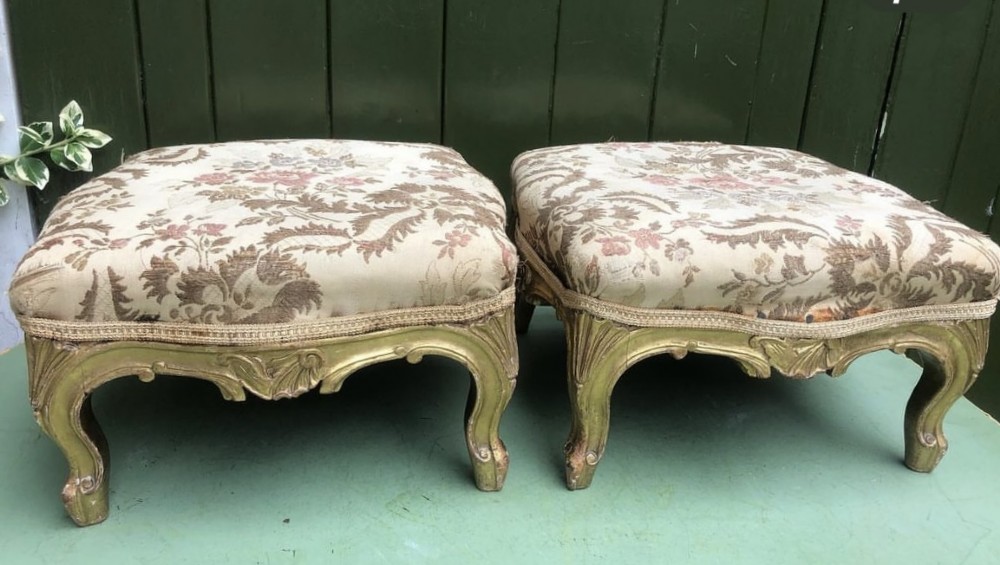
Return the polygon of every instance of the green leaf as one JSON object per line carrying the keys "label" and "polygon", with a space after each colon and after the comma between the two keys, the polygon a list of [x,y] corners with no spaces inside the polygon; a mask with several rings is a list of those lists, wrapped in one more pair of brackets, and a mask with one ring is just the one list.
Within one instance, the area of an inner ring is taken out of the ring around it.
{"label": "green leaf", "polygon": [[0,207],[4,206],[9,202],[9,198],[7,194],[5,189],[1,183],[0,185]]}
{"label": "green leaf", "polygon": [[4,175],[9,179],[14,182],[22,184],[27,184],[27,181],[18,177],[18,172],[15,166],[15,162],[11,162],[6,164],[3,169]]}
{"label": "green leaf", "polygon": [[28,183],[42,190],[49,181],[49,171],[46,165],[39,159],[32,157],[22,157],[17,159],[14,163],[20,174],[30,182]]}
{"label": "green leaf", "polygon": [[70,160],[66,155],[66,146],[55,148],[50,151],[49,156],[54,163],[64,169],[70,171],[76,171],[80,170],[77,164]]}
{"label": "green leaf", "polygon": [[65,146],[65,154],[66,158],[77,166],[78,170],[87,171],[92,171],[92,155],[89,149],[82,144],[77,142],[71,142]]}
{"label": "green leaf", "polygon": [[112,139],[111,137],[99,130],[84,128],[78,134],[75,141],[89,148],[101,148],[108,144]]}
{"label": "green leaf", "polygon": [[22,184],[35,186],[40,189],[44,188],[49,179],[49,172],[45,164],[39,159],[32,157],[21,157],[4,166],[4,172],[11,180]]}
{"label": "green leaf", "polygon": [[83,111],[75,100],[68,103],[61,111],[59,115],[60,128],[65,135],[70,136],[74,136],[83,128],[84,118]]}
{"label": "green leaf", "polygon": [[45,145],[38,133],[26,127],[18,127],[18,141],[21,154],[23,153],[31,152],[43,148]]}
{"label": "green leaf", "polygon": [[19,145],[21,153],[25,153],[38,150],[43,148],[52,142],[53,138],[53,126],[51,122],[35,122],[25,126],[18,127],[19,135]]}

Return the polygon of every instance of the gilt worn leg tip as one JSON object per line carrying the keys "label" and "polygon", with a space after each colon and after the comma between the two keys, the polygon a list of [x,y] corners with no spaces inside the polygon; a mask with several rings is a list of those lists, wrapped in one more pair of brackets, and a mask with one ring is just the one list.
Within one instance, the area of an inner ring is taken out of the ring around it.
{"label": "gilt worn leg tip", "polygon": [[922,437],[907,438],[904,462],[907,467],[915,472],[930,473],[935,469],[944,456],[947,450],[947,443],[932,434],[926,434]]}
{"label": "gilt worn leg tip", "polygon": [[493,492],[500,491],[503,487],[508,469],[509,461],[506,449],[494,450],[489,455],[489,459],[485,460],[480,458],[475,462],[473,467],[476,486],[479,490],[487,492]]}
{"label": "gilt worn leg tip", "polygon": [[103,481],[98,485],[94,478],[89,476],[84,478],[71,477],[63,489],[62,497],[67,513],[78,526],[88,526],[100,523],[107,520],[109,509],[107,483]]}
{"label": "gilt worn leg tip", "polygon": [[574,450],[567,450],[566,461],[566,485],[569,490],[580,490],[588,488],[591,484],[596,470],[596,466],[599,459],[598,455],[592,451]]}

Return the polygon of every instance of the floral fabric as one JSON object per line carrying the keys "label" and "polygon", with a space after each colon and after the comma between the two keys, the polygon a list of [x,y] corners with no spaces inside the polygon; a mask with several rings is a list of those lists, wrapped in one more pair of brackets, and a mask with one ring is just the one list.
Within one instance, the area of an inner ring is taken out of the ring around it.
{"label": "floral fabric", "polygon": [[238,142],[147,150],[67,195],[57,206],[16,272],[9,295],[19,316],[70,321],[186,322],[200,324],[258,324],[300,322],[404,308],[463,304],[494,296],[512,285],[517,255],[505,233],[505,204],[495,187],[451,149],[432,145],[330,140]]}
{"label": "floral fabric", "polygon": [[522,154],[513,165],[519,233],[569,290],[615,304],[656,309],[716,310],[769,319],[802,322],[844,320],[888,310],[927,305],[989,301],[1000,291],[1000,249],[987,237],[968,228],[888,184],[837,167],[819,159],[790,150],[705,143],[608,143],[539,149]]}

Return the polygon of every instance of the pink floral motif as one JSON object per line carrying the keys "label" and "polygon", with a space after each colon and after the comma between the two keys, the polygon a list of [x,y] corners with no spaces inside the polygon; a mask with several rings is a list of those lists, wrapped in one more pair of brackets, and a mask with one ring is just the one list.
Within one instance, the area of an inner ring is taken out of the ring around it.
{"label": "pink floral motif", "polygon": [[653,174],[642,177],[649,182],[661,186],[676,186],[681,183],[679,177],[659,174]]}
{"label": "pink floral motif", "polygon": [[860,229],[864,222],[846,215],[841,215],[836,218],[836,225],[839,230],[845,234],[850,235],[860,235]]}
{"label": "pink floral motif", "polygon": [[752,189],[755,186],[739,178],[733,175],[717,174],[717,175],[698,177],[689,180],[699,185],[714,188],[734,190]]}
{"label": "pink floral motif", "polygon": [[756,184],[769,187],[773,186],[793,184],[798,184],[798,182],[773,175],[754,175],[756,176],[749,177],[745,180],[751,181]]}
{"label": "pink floral motif", "polygon": [[366,178],[360,177],[346,176],[348,177],[339,177],[332,180],[332,184],[339,186],[361,186],[366,184]]}
{"label": "pink floral motif", "polygon": [[659,249],[663,237],[647,228],[629,231],[629,235],[633,237],[636,247],[640,249]]}
{"label": "pink floral motif", "polygon": [[222,235],[222,230],[226,228],[226,224],[210,223],[201,224],[194,232],[197,235],[201,235],[218,236]]}
{"label": "pink floral motif", "polygon": [[260,183],[272,183],[278,185],[292,187],[304,185],[317,176],[316,173],[286,170],[275,170],[273,171],[262,171],[252,174],[249,178],[250,181]]}
{"label": "pink floral motif", "polygon": [[456,248],[465,247],[471,242],[472,238],[470,234],[458,229],[455,229],[446,234],[444,240],[435,240],[433,243],[442,247],[437,258],[442,258],[446,255],[454,259]]}
{"label": "pink floral motif", "polygon": [[471,240],[471,236],[469,234],[461,232],[457,230],[453,230],[446,235],[446,239],[451,246],[466,247]]}
{"label": "pink floral motif", "polygon": [[154,231],[160,240],[174,239],[176,240],[185,238],[190,227],[187,225],[169,224],[165,229],[161,229]]}
{"label": "pink floral motif", "polygon": [[606,256],[628,255],[631,251],[626,238],[621,236],[615,236],[611,237],[597,238],[596,241],[602,244],[601,253]]}
{"label": "pink floral motif", "polygon": [[110,249],[120,249],[125,247],[129,244],[131,240],[126,238],[113,239],[109,244]]}
{"label": "pink floral motif", "polygon": [[193,179],[196,183],[206,184],[216,186],[231,182],[235,180],[234,176],[228,173],[222,172],[214,172],[212,173],[208,173],[197,176]]}

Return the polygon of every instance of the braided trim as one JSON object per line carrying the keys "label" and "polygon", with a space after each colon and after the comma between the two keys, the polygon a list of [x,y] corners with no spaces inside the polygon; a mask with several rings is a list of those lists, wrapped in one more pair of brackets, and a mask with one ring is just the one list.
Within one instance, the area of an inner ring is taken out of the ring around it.
{"label": "braided trim", "polygon": [[909,308],[890,310],[846,320],[815,323],[797,322],[754,318],[735,313],[698,310],[661,310],[620,305],[587,296],[565,288],[559,278],[554,275],[528,243],[521,233],[517,232],[514,237],[521,252],[532,271],[537,274],[558,299],[561,307],[585,311],[599,318],[634,327],[653,328],[686,327],[684,328],[737,331],[753,335],[786,338],[833,339],[906,323],[961,321],[988,318],[996,311],[997,299],[970,303],[919,306]]}
{"label": "braided trim", "polygon": [[443,305],[403,309],[353,315],[308,322],[272,324],[238,324],[220,325],[155,322],[77,322],[25,317],[17,317],[25,335],[67,342],[152,341],[198,345],[225,345],[246,346],[282,344],[339,337],[356,336],[386,329],[445,324],[468,324],[496,314],[512,306],[515,299],[515,288],[510,287],[490,298],[461,305]]}

